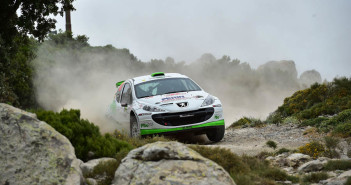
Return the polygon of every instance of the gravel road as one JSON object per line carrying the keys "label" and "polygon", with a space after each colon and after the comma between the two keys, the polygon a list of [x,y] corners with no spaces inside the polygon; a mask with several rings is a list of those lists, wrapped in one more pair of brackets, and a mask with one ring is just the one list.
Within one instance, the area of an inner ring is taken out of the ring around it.
{"label": "gravel road", "polygon": [[249,155],[255,155],[263,151],[267,151],[271,152],[274,150],[266,146],[266,142],[269,140],[275,141],[277,144],[277,150],[281,148],[296,149],[301,146],[307,143],[313,139],[317,139],[323,137],[319,135],[304,134],[305,131],[310,128],[300,128],[295,125],[291,124],[286,124],[281,126],[273,125],[268,125],[264,127],[258,128],[227,129],[224,137],[222,141],[217,143],[207,145],[215,147],[217,146],[227,148],[233,152],[240,155],[244,154]]}

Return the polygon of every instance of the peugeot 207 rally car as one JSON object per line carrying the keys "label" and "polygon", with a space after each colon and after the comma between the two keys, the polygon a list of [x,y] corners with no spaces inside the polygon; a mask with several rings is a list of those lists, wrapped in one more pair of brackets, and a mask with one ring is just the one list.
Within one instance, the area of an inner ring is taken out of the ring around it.
{"label": "peugeot 207 rally car", "polygon": [[129,124],[131,137],[136,137],[157,134],[166,134],[180,132],[192,132],[195,134],[206,134],[209,140],[217,142],[223,139],[225,127],[221,102],[218,98],[209,94],[204,91],[193,81],[185,75],[174,73],[165,73],[159,72],[153,74],[134,78],[116,83],[117,89],[113,102],[109,107],[107,115],[122,124]]}

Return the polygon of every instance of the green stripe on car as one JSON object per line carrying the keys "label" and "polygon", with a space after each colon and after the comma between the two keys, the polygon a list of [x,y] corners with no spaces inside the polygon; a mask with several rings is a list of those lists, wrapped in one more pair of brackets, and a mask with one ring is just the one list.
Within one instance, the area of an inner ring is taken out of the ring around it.
{"label": "green stripe on car", "polygon": [[220,121],[216,121],[203,124],[190,126],[181,127],[177,128],[157,129],[141,129],[141,135],[153,134],[166,132],[177,131],[186,130],[196,128],[206,127],[211,126],[217,126],[224,125],[224,120],[218,120]]}

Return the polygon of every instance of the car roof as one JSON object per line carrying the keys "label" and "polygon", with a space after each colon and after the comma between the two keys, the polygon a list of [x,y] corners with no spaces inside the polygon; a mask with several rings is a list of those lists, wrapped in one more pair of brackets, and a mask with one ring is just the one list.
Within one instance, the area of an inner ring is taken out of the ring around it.
{"label": "car roof", "polygon": [[141,76],[133,78],[132,79],[135,85],[141,83],[149,81],[161,79],[168,78],[188,78],[187,76],[177,73],[164,73],[164,77],[162,74],[162,76],[158,76],[152,77],[150,73],[150,75]]}

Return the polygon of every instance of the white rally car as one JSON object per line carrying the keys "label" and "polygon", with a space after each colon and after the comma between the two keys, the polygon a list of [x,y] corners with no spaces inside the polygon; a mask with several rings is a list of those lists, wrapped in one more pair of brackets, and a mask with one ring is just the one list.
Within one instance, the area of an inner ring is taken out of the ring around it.
{"label": "white rally car", "polygon": [[149,75],[137,77],[116,83],[117,89],[113,102],[109,107],[107,115],[122,124],[129,124],[131,137],[135,137],[158,134],[166,134],[180,132],[191,132],[195,134],[206,134],[209,140],[216,142],[220,141],[224,135],[225,126],[223,116],[222,105],[219,99],[205,92],[194,82],[186,76],[176,73],[166,73],[159,72]]}

